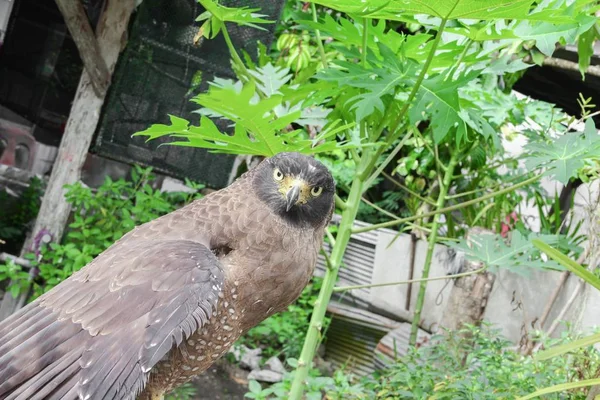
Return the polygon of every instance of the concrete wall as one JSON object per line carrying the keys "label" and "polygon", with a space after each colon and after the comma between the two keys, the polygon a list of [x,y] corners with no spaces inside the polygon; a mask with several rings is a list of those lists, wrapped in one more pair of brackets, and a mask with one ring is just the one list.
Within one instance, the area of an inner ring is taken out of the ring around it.
{"label": "concrete wall", "polygon": [[[501,268],[496,275],[496,279],[484,315],[484,319],[494,324],[502,330],[504,336],[517,344],[526,332],[533,330],[532,326],[540,317],[560,278],[560,272],[532,269],[527,270],[527,274],[518,274]],[[410,235],[402,234],[390,244],[396,233],[388,230],[380,230],[378,235],[371,284],[410,280],[412,240]],[[409,285],[401,285],[372,288],[370,295],[370,304],[382,314],[402,319],[414,311],[419,283],[412,285],[409,302]],[[420,327],[430,332],[436,332],[445,310],[452,283],[447,280],[437,280],[428,283]],[[587,288],[566,314],[564,319],[573,323],[577,329],[586,331],[600,325],[600,293],[592,288]],[[545,328],[549,326],[569,299],[577,284],[577,279],[571,276],[564,286],[548,318]],[[430,271],[430,277],[438,277],[447,275],[444,260],[447,248],[437,244]],[[427,242],[417,241],[415,248],[413,277],[421,277],[427,249]],[[556,332],[555,336],[565,329],[563,324]]]}

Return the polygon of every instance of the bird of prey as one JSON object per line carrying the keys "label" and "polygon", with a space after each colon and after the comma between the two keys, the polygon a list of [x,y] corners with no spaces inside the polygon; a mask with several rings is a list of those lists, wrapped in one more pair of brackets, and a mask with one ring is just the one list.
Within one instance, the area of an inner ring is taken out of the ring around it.
{"label": "bird of prey", "polygon": [[296,153],[281,153],[265,160],[226,187],[171,213],[138,227],[124,236],[82,269],[48,292],[0,323],[0,399],[20,400],[59,399],[132,399],[155,400],[204,371],[227,351],[236,340],[252,327],[273,314],[283,310],[299,296],[312,275],[325,230],[334,210],[335,183],[328,169],[313,158]]}

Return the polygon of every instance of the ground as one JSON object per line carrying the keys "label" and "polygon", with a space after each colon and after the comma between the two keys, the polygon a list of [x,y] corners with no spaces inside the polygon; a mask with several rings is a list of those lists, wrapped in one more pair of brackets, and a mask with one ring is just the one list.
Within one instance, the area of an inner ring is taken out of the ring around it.
{"label": "ground", "polygon": [[248,392],[246,377],[248,373],[230,364],[224,360],[219,361],[208,370],[193,381],[194,386],[197,388],[197,394],[193,399],[198,400],[240,400],[244,399],[244,394]]}

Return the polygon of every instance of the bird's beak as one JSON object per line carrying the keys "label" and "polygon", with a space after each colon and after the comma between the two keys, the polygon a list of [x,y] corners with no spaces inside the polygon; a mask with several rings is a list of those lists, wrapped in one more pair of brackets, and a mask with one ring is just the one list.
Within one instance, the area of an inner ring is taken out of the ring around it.
{"label": "bird's beak", "polygon": [[287,212],[298,202],[300,195],[301,190],[300,185],[301,184],[295,184],[287,191],[286,196],[286,212]]}

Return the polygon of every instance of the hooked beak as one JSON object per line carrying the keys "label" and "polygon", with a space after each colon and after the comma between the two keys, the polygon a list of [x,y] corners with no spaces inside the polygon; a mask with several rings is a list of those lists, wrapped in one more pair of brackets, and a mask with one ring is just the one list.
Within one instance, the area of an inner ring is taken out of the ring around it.
{"label": "hooked beak", "polygon": [[296,184],[291,187],[286,194],[286,212],[290,212],[288,211],[297,203],[300,196],[300,185]]}

